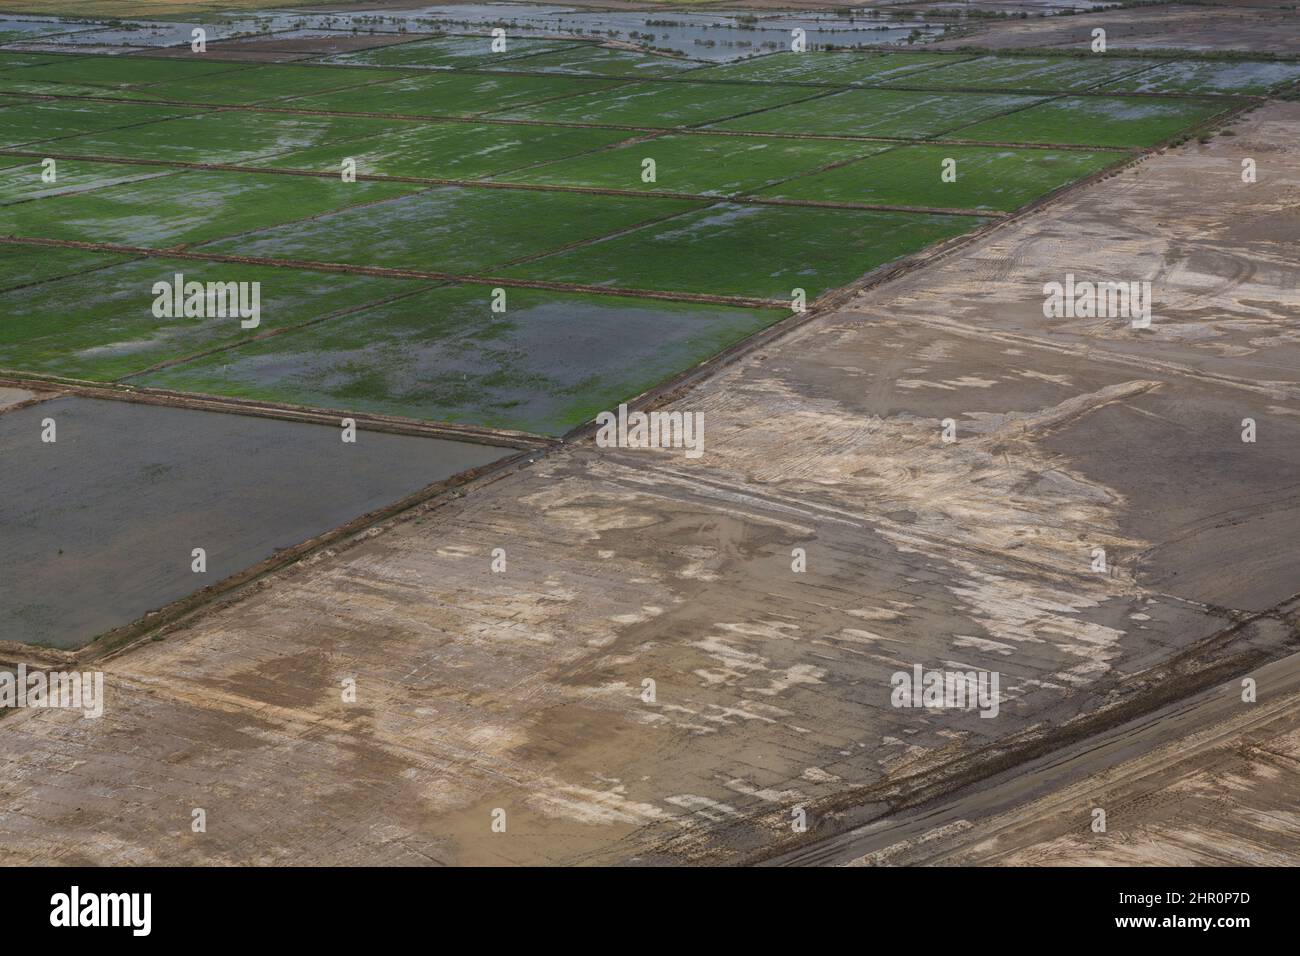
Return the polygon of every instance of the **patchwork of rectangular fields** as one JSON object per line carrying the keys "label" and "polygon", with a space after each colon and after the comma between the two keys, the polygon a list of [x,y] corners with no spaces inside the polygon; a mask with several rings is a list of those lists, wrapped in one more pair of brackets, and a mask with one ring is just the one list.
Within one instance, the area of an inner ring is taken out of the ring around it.
{"label": "patchwork of rectangular fields", "polygon": [[[672,192],[727,196],[756,189],[838,163],[856,159],[882,149],[882,145],[846,141],[671,134],[644,139],[495,177],[505,181],[540,184],[597,187],[610,189]],[[648,175],[647,159],[653,163],[653,176]]]}
{"label": "patchwork of rectangular fields", "polygon": [[[627,131],[557,126],[395,120],[388,131],[365,137],[363,142],[352,141],[282,153],[251,164],[278,168],[325,171],[337,174],[346,158],[355,160],[358,174],[424,178],[473,179],[580,155],[625,141],[629,135]],[[356,123],[361,118],[348,118],[347,123]]]}
{"label": "patchwork of rectangular fields", "polygon": [[500,113],[510,108],[567,99],[579,94],[597,94],[620,81],[603,81],[563,76],[528,76],[449,73],[412,76],[328,93],[298,97],[283,101],[283,105],[297,110],[387,114],[417,116],[472,116],[489,113]]}
{"label": "patchwork of rectangular fields", "polygon": [[[340,314],[399,295],[418,291],[419,285],[363,275],[321,273],[229,263],[197,263],[150,257],[117,264],[108,256],[89,282],[80,273],[14,290],[5,296],[5,334],[0,343],[0,366],[93,381],[113,381],[173,361],[335,313]],[[155,286],[172,287],[178,274],[189,282],[259,283],[259,322],[256,333],[243,329],[238,315],[206,316],[200,314],[161,316],[154,313]],[[85,267],[93,268],[100,263],[85,259]]]}
{"label": "patchwork of rectangular fields", "polygon": [[[502,112],[501,117],[536,121],[658,128],[667,128],[708,123],[739,115],[752,113],[817,95],[815,91],[795,86],[763,85],[750,86],[695,83],[684,81],[659,83],[640,81],[605,90],[594,90],[583,95],[556,99]],[[511,77],[526,82],[523,77]]]}
{"label": "patchwork of rectangular fields", "polygon": [[1071,92],[1088,89],[1109,81],[1143,72],[1160,62],[1156,60],[1114,57],[1029,57],[985,56],[949,65],[914,76],[891,80],[887,85],[902,85],[938,89],[1032,90],[1038,91]]}
{"label": "patchwork of rectangular fields", "polygon": [[0,108],[0,146],[11,148],[37,143],[46,143],[91,132],[111,130],[125,130],[166,119],[194,114],[195,110],[183,107],[141,105],[122,103],[96,103],[81,101],[29,101],[16,99]]}
{"label": "patchwork of rectangular fields", "polygon": [[178,101],[243,105],[274,102],[293,97],[334,92],[367,85],[401,79],[406,74],[390,70],[345,71],[323,66],[296,65],[292,66],[264,65],[250,68],[205,75],[181,81],[157,82],[130,88],[142,96]]}
{"label": "patchwork of rectangular fields", "polygon": [[394,183],[361,182],[348,184],[332,180],[245,173],[182,171],[174,175],[0,207],[0,235],[103,243],[160,249],[244,233],[343,208],[409,193],[419,187]]}
{"label": "patchwork of rectangular fields", "polygon": [[[783,318],[801,290],[809,303],[871,271],[971,230],[1197,125],[1241,102],[1223,93],[1255,93],[1293,78],[1293,65],[922,52],[774,54],[720,66],[570,40],[512,40],[497,54],[486,37],[417,36],[369,49],[279,65],[185,57],[0,54],[0,366],[7,374],[74,379],[560,435]],[[187,284],[258,290],[258,320],[208,309],[203,291],[179,312],[156,309],[157,291]]]}
{"label": "patchwork of rectangular fields", "polygon": [[207,75],[237,72],[244,68],[235,63],[195,58],[190,60],[128,57],[79,56],[63,58],[25,68],[21,79],[31,81],[117,88],[164,82],[179,82]]}
{"label": "patchwork of rectangular fields", "polygon": [[[590,241],[653,220],[665,219],[694,207],[683,200],[583,195],[570,192],[519,191],[448,186],[433,188],[389,202],[370,204],[206,244],[203,251],[226,255],[369,266],[417,272],[476,273],[503,266],[521,258],[538,256],[576,242]],[[395,188],[389,184],[366,183],[386,190]]]}
{"label": "patchwork of rectangular fields", "polygon": [[981,221],[962,217],[888,213],[843,209],[808,210],[789,206],[736,205],[722,203],[627,233],[509,268],[504,275],[584,283],[630,290],[683,291],[788,300],[795,288],[803,288],[810,300],[872,269],[972,228]]}
{"label": "patchwork of rectangular fields", "polygon": [[[191,114],[184,117],[57,139],[41,147],[61,155],[160,160],[199,164],[241,164],[262,157],[274,157],[284,153],[294,153],[338,142],[369,141],[401,128],[401,122],[372,118],[226,111]],[[85,104],[93,109],[100,109],[97,104]],[[332,171],[339,171],[336,162]]]}

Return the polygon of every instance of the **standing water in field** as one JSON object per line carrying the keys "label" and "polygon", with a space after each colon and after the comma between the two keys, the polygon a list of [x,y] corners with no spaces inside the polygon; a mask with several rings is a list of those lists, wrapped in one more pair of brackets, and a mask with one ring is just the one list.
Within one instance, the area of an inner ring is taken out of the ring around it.
{"label": "standing water in field", "polygon": [[335,31],[341,33],[453,33],[484,34],[499,26],[513,35],[557,35],[615,41],[710,61],[727,61],[791,48],[792,30],[803,30],[808,50],[922,42],[939,37],[956,17],[926,18],[915,14],[874,10],[806,12],[787,11],[694,13],[669,10],[640,12],[583,10],[564,7],[500,3],[457,6],[434,5],[396,12],[320,12],[275,9],[271,4],[265,13],[209,17],[183,21],[132,20],[97,23],[90,21],[66,22],[67,32],[59,32],[58,21],[13,17],[0,17],[0,39],[8,38],[9,23],[14,24],[11,41],[29,40],[8,47],[12,49],[53,49],[79,45],[142,47],[173,47],[190,44],[193,29],[203,27],[209,41],[301,31]]}

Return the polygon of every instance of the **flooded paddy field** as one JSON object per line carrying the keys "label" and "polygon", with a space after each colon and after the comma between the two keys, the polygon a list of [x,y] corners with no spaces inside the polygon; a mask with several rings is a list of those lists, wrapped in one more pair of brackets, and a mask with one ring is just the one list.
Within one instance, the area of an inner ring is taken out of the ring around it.
{"label": "flooded paddy field", "polygon": [[[922,254],[1075,182],[1134,159],[1136,152],[1248,104],[1233,92],[1288,81],[1285,65],[1238,63],[1229,71],[1171,72],[1169,60],[1124,57],[1106,61],[916,51],[780,53],[722,66],[586,38],[516,37],[497,50],[485,36],[412,34],[364,50],[324,49],[297,63],[261,64],[177,50],[168,58],[0,51],[0,282],[8,334],[0,345],[0,365],[8,374],[139,385],[148,381],[213,395],[376,411],[408,418],[563,434],[606,406],[645,392],[808,303],[902,259]],[[176,281],[258,288],[261,312],[252,324],[201,309],[159,315],[154,287]],[[601,347],[598,329],[646,329],[663,320],[662,350]],[[583,373],[559,376],[550,356],[563,341]],[[1103,91],[1145,77],[1176,92]],[[284,29],[307,42],[326,27],[297,20]]]}
{"label": "flooded paddy field", "polygon": [[[52,140],[22,144],[67,156],[85,156],[106,159],[169,161],[180,164],[248,164],[252,161],[315,148],[336,142],[348,143],[360,137],[379,136],[402,129],[401,122],[352,117],[312,116],[272,113],[190,113],[171,121],[148,122],[83,134],[70,133]],[[98,104],[82,102],[76,106],[91,113],[103,108]],[[28,163],[40,168],[34,157]],[[157,172],[176,171],[162,167]]]}
{"label": "flooded paddy field", "polygon": [[[185,359],[331,314],[342,314],[415,291],[427,285],[371,276],[313,272],[238,264],[195,263],[163,258],[138,258],[128,262],[85,262],[85,268],[96,271],[33,284],[7,293],[5,303],[5,337],[0,343],[0,368],[104,383],[137,375],[161,364]],[[218,281],[259,284],[257,326],[244,329],[245,318],[238,315],[201,317],[175,314],[169,317],[154,314],[155,283],[173,288],[177,274],[189,282]],[[47,250],[20,246],[18,254],[40,258]]]}
{"label": "flooded paddy field", "polygon": [[441,287],[285,335],[275,336],[144,375],[135,381],[140,385],[200,393],[221,394],[468,423],[559,436],[623,401],[694,365],[786,315],[783,311],[521,289],[509,289],[505,313],[492,313],[490,289],[479,287]]}
{"label": "flooded paddy field", "polygon": [[1091,58],[981,56],[931,71],[890,80],[886,85],[942,89],[1032,90],[1036,91],[1065,92],[1094,88],[1111,81],[1150,70],[1153,65],[1151,60],[1119,57]]}
{"label": "flooded paddy field", "polygon": [[691,201],[654,197],[592,196],[576,192],[495,190],[458,186],[430,188],[392,202],[364,206],[260,231],[254,235],[229,237],[203,245],[203,252],[278,260],[296,260],[389,268],[398,270],[472,274],[497,269],[516,260],[538,256],[573,243],[594,240],[695,208]]}
{"label": "flooded paddy field", "polygon": [[[620,85],[618,80],[594,81],[588,78],[549,75],[530,77],[507,74],[502,75],[463,73],[430,75],[426,73],[391,81],[328,93],[295,98],[286,105],[299,110],[437,117],[444,116],[467,117],[501,113],[513,107],[589,94]],[[355,68],[338,67],[345,74]]]}
{"label": "flooded paddy field", "polygon": [[910,77],[917,79],[919,74],[939,66],[950,67],[962,61],[963,57],[950,54],[901,53],[866,56],[852,52],[828,52],[814,58],[791,52],[780,52],[732,63],[711,66],[700,71],[695,80],[729,80],[751,82],[803,83],[837,87],[881,83],[893,78]]}
{"label": "flooded paddy field", "polygon": [[[172,170],[78,160],[65,161],[58,180],[33,190],[33,177],[38,177],[45,168],[36,159],[26,159],[15,162],[16,157],[0,161],[0,205],[29,201],[50,196],[170,175]],[[15,252],[16,257],[22,254]]]}
{"label": "flooded paddy field", "polygon": [[0,260],[0,291],[7,291],[23,286],[66,275],[88,271],[118,262],[127,261],[126,256],[72,248],[55,248],[41,250],[40,254],[8,246]]}
{"label": "flooded paddy field", "polygon": [[[1081,178],[1127,160],[1126,154],[1080,150],[1024,149],[973,146],[912,144],[884,148],[866,157],[760,190],[758,194],[790,199],[830,202],[923,206],[934,205],[956,209],[1013,211],[1031,201]],[[963,173],[950,182],[944,182],[941,173],[946,160],[952,160]],[[918,175],[918,170],[928,171],[930,175]]]}
{"label": "flooded paddy field", "polygon": [[194,115],[197,111],[191,108],[122,103],[94,103],[82,101],[39,101],[14,98],[0,105],[0,144],[7,148],[15,148],[84,134],[90,132],[132,127],[181,116]]}
{"label": "flooded paddy field", "polygon": [[605,91],[585,92],[581,95],[508,110],[499,115],[506,118],[551,122],[577,122],[598,125],[619,125],[633,127],[668,128],[715,122],[735,115],[761,111],[809,98],[814,92],[795,86],[765,85],[752,87],[687,82],[659,83],[640,81]]}
{"label": "flooded paddy field", "polygon": [[1037,104],[1023,111],[989,119],[961,129],[962,136],[969,139],[1024,143],[1052,143],[1120,147],[1149,146],[1231,109],[1220,101],[1110,97],[1066,97]]}
{"label": "flooded paddy field", "polygon": [[830,136],[864,136],[925,139],[956,131],[983,118],[1024,109],[1040,101],[1038,97],[1011,94],[933,93],[910,91],[849,89],[833,91],[819,97],[812,103],[753,113],[713,124],[719,130]]}
{"label": "flooded paddy field", "polygon": [[161,250],[181,244],[205,241],[261,228],[416,191],[415,186],[392,183],[362,182],[346,184],[335,181],[245,173],[223,173],[183,170],[172,175],[112,186],[99,190],[47,197],[36,202],[12,204],[0,208],[0,235],[145,247]]}
{"label": "flooded paddy field", "polygon": [[[561,252],[503,270],[501,275],[534,278],[545,277],[611,288],[664,291],[675,290],[729,296],[758,295],[778,302],[794,288],[803,288],[810,299],[849,282],[870,270],[980,225],[978,218],[841,209],[819,209],[819,229],[806,230],[807,214],[803,209],[785,206],[719,204],[576,249]],[[724,272],[718,269],[719,261],[731,264]]]}
{"label": "flooded paddy field", "polygon": [[560,126],[423,121],[374,121],[391,123],[391,129],[365,137],[364,150],[359,150],[351,139],[331,145],[291,151],[252,161],[249,165],[335,174],[345,159],[354,159],[359,175],[467,180],[526,170],[539,164],[584,156],[627,141],[629,133],[618,130]]}
{"label": "flooded paddy field", "polygon": [[[928,18],[922,13],[871,9],[811,11],[679,11],[668,7],[639,10],[598,10],[560,5],[508,3],[473,3],[449,5],[381,4],[353,11],[302,4],[282,4],[303,9],[255,9],[267,5],[250,0],[220,4],[133,4],[128,0],[84,0],[73,10],[63,8],[67,0],[11,0],[13,13],[0,19],[0,38],[6,29],[13,35],[6,41],[30,48],[48,41],[127,51],[174,48],[189,43],[192,28],[204,27],[213,41],[246,52],[279,47],[278,37],[315,37],[330,33],[342,38],[428,33],[486,34],[498,26],[527,42],[554,36],[595,37],[710,61],[726,61],[786,49],[792,28],[805,30],[809,50],[912,43],[941,37],[959,18],[951,16]],[[82,18],[62,27],[16,15],[22,11],[78,14]],[[110,14],[133,19],[107,21]]]}
{"label": "flooded paddy field", "polygon": [[[340,441],[340,428],[126,402],[60,397],[0,413],[0,453],[5,460],[0,509],[6,542],[2,558],[5,599],[0,606],[0,640],[67,649],[80,647],[102,634],[313,537],[463,471],[500,459],[509,449],[418,437],[362,432],[354,445]],[[206,571],[194,573],[193,548],[206,551]],[[41,441],[48,419],[56,423],[55,442]]]}
{"label": "flooded paddy field", "polygon": [[[495,175],[496,181],[642,191],[731,196],[788,181],[797,181],[828,166],[848,162],[887,148],[883,145],[849,141],[704,135],[666,134],[650,140],[631,140],[610,149],[593,150],[589,153]],[[655,161],[655,179],[648,183],[643,175],[643,158],[651,152]]]}

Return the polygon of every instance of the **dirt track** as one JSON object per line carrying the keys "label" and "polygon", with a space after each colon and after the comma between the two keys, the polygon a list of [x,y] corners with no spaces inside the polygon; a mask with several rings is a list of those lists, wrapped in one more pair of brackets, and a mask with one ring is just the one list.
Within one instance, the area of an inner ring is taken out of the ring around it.
{"label": "dirt track", "polygon": [[[1242,701],[1242,680],[1232,680],[1028,766],[950,801],[831,840],[807,854],[793,854],[785,863],[844,863],[848,865],[1124,865],[1205,866],[1293,865],[1300,853],[1295,797],[1300,785],[1300,655],[1292,655],[1249,672],[1261,695],[1253,704]],[[1105,811],[1105,831],[1093,830],[1096,809]]]}
{"label": "dirt track", "polygon": [[[1300,528],[1300,384],[1276,369],[1296,367],[1297,292],[1293,203],[1300,177],[1299,106],[1276,103],[1238,122],[1236,134],[1150,158],[1129,173],[1084,189],[805,325],[676,397],[676,407],[706,416],[705,457],[573,445],[436,510],[281,573],[250,595],[105,665],[109,711],[97,722],[56,710],[15,713],[0,723],[0,838],[14,862],[174,862],[419,863],[752,860],[828,837],[997,767],[1008,754],[1050,747],[1074,726],[1192,686],[1199,672],[1225,676],[1290,652],[1296,629],[1284,602],[1297,591],[1293,546]],[[1082,277],[1159,280],[1153,335],[1133,336],[1122,322],[1085,329],[1041,320],[1042,288],[1068,265]],[[998,670],[1004,695],[998,718],[890,707],[890,674],[917,664]],[[1245,155],[1259,159],[1260,181],[1244,192],[1228,187]],[[1224,251],[1265,267],[1224,275]],[[1242,417],[1258,420],[1258,443],[1239,441]],[[807,809],[811,831],[793,834],[791,809]],[[207,809],[207,833],[189,832],[192,808]],[[957,421],[957,443],[939,441],[941,419]],[[1094,547],[1111,556],[1107,574],[1089,568]],[[345,677],[357,678],[357,704],[339,699]],[[507,571],[490,570],[492,548],[506,549]],[[806,549],[807,572],[791,572],[793,548]],[[507,810],[508,832],[491,832],[495,808]]]}

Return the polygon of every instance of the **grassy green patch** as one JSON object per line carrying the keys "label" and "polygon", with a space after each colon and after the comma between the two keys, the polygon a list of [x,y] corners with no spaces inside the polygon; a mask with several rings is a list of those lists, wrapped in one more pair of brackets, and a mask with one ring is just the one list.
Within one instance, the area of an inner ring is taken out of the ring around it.
{"label": "grassy green patch", "polygon": [[733,115],[780,105],[809,96],[811,91],[803,87],[766,85],[760,87],[683,82],[666,83],[631,83],[614,90],[605,90],[507,111],[502,116],[553,122],[567,122],[665,128],[715,121]]}
{"label": "grassy green patch", "polygon": [[489,288],[445,287],[151,374],[138,381],[153,386],[507,428],[558,436],[783,317],[786,312],[509,288],[505,313],[492,313]]}
{"label": "grassy green patch", "polygon": [[195,163],[238,164],[249,160],[346,140],[366,139],[391,131],[398,122],[374,118],[221,111],[215,111],[150,124],[106,131],[59,140],[57,146],[59,153],[131,159],[151,159]]}
{"label": "grassy green patch", "polygon": [[867,136],[924,138],[938,135],[966,123],[1035,102],[1039,98],[1011,95],[953,93],[932,93],[884,90],[844,90],[808,102],[771,110],[715,124],[721,129],[837,136]]}
{"label": "grassy green patch", "polygon": [[[761,191],[760,195],[793,199],[874,204],[1011,211],[1038,197],[1126,158],[1111,152],[1001,148],[926,144],[901,146],[831,170],[801,177]],[[945,159],[955,160],[955,181],[944,183],[942,176]]]}
{"label": "grassy green patch", "polygon": [[695,78],[701,80],[739,80],[757,82],[790,82],[813,83],[837,86],[867,83],[872,84],[928,71],[935,67],[967,60],[969,56],[946,54],[831,52],[802,53],[784,52],[713,66],[700,71]]}
{"label": "grassy green patch", "polygon": [[[172,174],[171,169],[91,162],[83,160],[57,159],[53,167],[54,182],[46,181],[46,167],[40,159],[29,158],[21,160],[20,164],[0,169],[0,205],[115,185]],[[13,158],[0,156],[0,163],[6,164]]]}
{"label": "grassy green patch", "polygon": [[[496,177],[508,181],[553,185],[565,185],[717,195],[728,195],[756,189],[828,165],[868,154],[881,146],[845,141],[807,140],[696,134],[670,134]],[[643,161],[648,158],[655,161],[655,182],[643,182]]]}
{"label": "grassy green patch", "polygon": [[406,75],[395,71],[377,70],[357,71],[331,67],[296,65],[253,65],[243,70],[209,75],[181,81],[168,81],[135,88],[138,92],[165,100],[219,104],[244,105],[273,102],[287,98],[350,88],[370,83],[399,79]]}
{"label": "grassy green patch", "polygon": [[[0,244],[0,291],[10,290],[20,286],[41,282],[67,275],[82,275],[103,267],[127,260],[125,256],[77,249]],[[0,307],[0,315],[4,314],[10,297],[6,296],[4,307]],[[4,325],[0,319],[0,329]]]}
{"label": "grassy green patch", "polygon": [[301,109],[417,116],[469,116],[506,109],[553,98],[572,96],[604,89],[620,81],[598,81],[559,76],[540,76],[437,74],[416,76],[329,93],[285,100],[281,105]]}
{"label": "grassy green patch", "polygon": [[669,291],[789,299],[794,288],[804,288],[809,300],[834,287],[840,286],[880,265],[967,230],[982,222],[978,218],[819,208],[719,204],[595,243],[503,270],[504,275],[577,282],[630,290]]}
{"label": "grassy green patch", "polygon": [[955,89],[959,88],[1066,92],[1083,90],[1150,66],[1157,61],[1099,55],[1093,58],[1069,57],[986,56],[964,62],[956,62],[915,77],[894,80],[893,84],[939,89]]}
{"label": "grassy green patch", "polygon": [[129,87],[159,82],[180,81],[211,74],[234,73],[252,68],[247,64],[216,60],[164,58],[151,58],[119,55],[115,56],[82,56],[74,58],[65,58],[58,62],[27,67],[23,71],[23,78],[27,80],[101,87]]}
{"label": "grassy green patch", "polygon": [[[18,290],[7,295],[0,339],[0,367],[102,381],[113,380],[160,363],[225,345],[334,312],[371,303],[413,288],[412,283],[354,275],[301,272],[289,269],[222,263],[203,263],[150,258],[105,268],[86,277],[76,276]],[[172,283],[178,273],[188,282],[259,282],[260,326],[243,330],[239,314],[217,317],[154,316],[155,282]]]}
{"label": "grassy green patch", "polygon": [[1107,91],[1153,93],[1265,94],[1273,89],[1300,79],[1300,63],[1269,61],[1180,61],[1167,62],[1133,76],[1114,81],[1102,88]]}
{"label": "grassy green patch", "polygon": [[124,88],[117,88],[101,86],[90,86],[31,80],[26,78],[23,71],[15,70],[0,76],[0,92],[8,94],[71,97],[87,97],[116,100],[121,99],[146,101],[157,100],[157,96]]}
{"label": "grassy green patch", "polygon": [[60,59],[59,55],[31,53],[12,51],[0,51],[0,71],[6,71],[16,68],[21,68],[48,63],[56,62]]}
{"label": "grassy green patch", "polygon": [[254,164],[280,168],[338,171],[344,158],[354,158],[359,174],[456,179],[470,179],[570,156],[617,143],[630,136],[625,131],[519,124],[481,124],[392,120],[392,130],[360,140],[280,154]]}
{"label": "grassy green patch", "polygon": [[300,260],[388,267],[434,272],[474,273],[498,267],[521,257],[539,254],[571,242],[598,237],[658,217],[693,208],[691,203],[678,200],[600,196],[566,193],[457,187],[439,187],[395,201],[343,212],[204,246],[205,251]]}
{"label": "grassy green patch", "polygon": [[134,127],[171,118],[195,114],[195,110],[182,107],[143,105],[120,103],[24,101],[0,108],[0,147],[12,148],[32,143],[48,142],[91,132],[123,127]]}
{"label": "grassy green patch", "polygon": [[400,195],[417,188],[409,185],[367,182],[347,183],[319,178],[244,173],[181,171],[173,175],[86,192],[0,207],[0,234],[123,244],[160,248],[229,236],[361,203]]}
{"label": "grassy green patch", "polygon": [[1055,143],[1100,146],[1139,147],[1153,145],[1220,112],[1225,108],[1222,102],[1186,99],[1165,99],[1130,97],[1066,97],[1044,102],[1030,108],[963,128],[953,134],[954,138],[1000,142]]}

